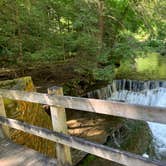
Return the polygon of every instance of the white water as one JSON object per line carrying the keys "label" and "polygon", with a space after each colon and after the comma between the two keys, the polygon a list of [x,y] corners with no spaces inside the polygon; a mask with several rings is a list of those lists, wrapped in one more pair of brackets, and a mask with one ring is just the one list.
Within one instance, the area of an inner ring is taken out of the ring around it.
{"label": "white water", "polygon": [[[155,106],[166,107],[166,88],[160,88],[151,90],[146,90],[139,92],[135,92],[124,90],[117,91],[113,93],[109,99],[112,100],[122,100],[128,103],[137,104],[147,105],[151,106]],[[148,122],[148,124],[152,132],[155,146],[156,152],[159,158],[166,158],[166,125],[157,123]]]}

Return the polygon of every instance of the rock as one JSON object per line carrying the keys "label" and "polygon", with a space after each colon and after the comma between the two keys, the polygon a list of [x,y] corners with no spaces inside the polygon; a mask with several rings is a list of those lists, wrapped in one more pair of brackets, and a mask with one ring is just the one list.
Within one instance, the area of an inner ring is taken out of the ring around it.
{"label": "rock", "polygon": [[164,50],[163,48],[160,52],[160,53],[162,56],[166,56],[166,47]]}
{"label": "rock", "polygon": [[152,136],[151,132],[147,123],[142,121],[132,120],[125,120],[124,122],[118,130],[118,128],[110,132],[112,133],[110,138],[107,142],[108,145],[112,147],[120,149],[134,153],[142,155],[142,154],[146,153],[151,156],[154,155],[153,139]]}
{"label": "rock", "polygon": [[[52,129],[52,126],[50,118],[48,114],[44,111],[43,107],[39,104],[32,103],[20,101],[15,101],[7,99],[4,99],[5,106],[7,117],[27,122],[27,123],[38,126],[50,129]],[[55,150],[54,145],[56,144],[52,142],[36,136],[13,129],[10,129],[10,131],[11,139],[15,142],[19,144],[25,145],[42,153],[49,155],[50,157],[54,157],[55,155]],[[32,81],[31,77],[23,77],[21,78],[11,80],[1,81],[0,82],[0,88],[10,89],[26,91],[30,92],[31,91],[36,91],[36,89]]]}

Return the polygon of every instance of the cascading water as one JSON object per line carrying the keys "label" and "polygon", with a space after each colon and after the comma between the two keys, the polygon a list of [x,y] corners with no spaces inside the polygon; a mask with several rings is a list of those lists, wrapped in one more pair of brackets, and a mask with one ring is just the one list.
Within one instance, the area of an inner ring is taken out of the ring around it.
{"label": "cascading water", "polygon": [[[94,97],[102,99],[115,100],[119,100],[128,103],[145,105],[154,106],[166,107],[166,81],[141,81],[121,80],[114,80],[112,84],[107,86],[107,87],[88,93],[88,97]],[[152,132],[156,154],[158,159],[166,160],[166,125],[157,123],[148,122],[148,124]]]}
{"label": "cascading water", "polygon": [[112,94],[118,91],[125,90],[137,92],[139,92],[143,90],[147,90],[156,89],[162,87],[162,88],[166,88],[166,81],[161,80],[159,81],[145,81],[129,80],[114,80],[112,84],[106,85],[108,86],[88,93],[87,92],[87,96],[90,98],[94,98],[105,99],[109,98]]}
{"label": "cascading water", "polygon": [[[126,102],[126,103],[139,104],[144,105],[155,106],[166,107],[166,88],[159,88],[157,89],[150,90],[146,90],[139,92],[135,92],[124,90],[118,91],[114,93],[113,93],[109,99],[112,100],[122,100]],[[166,159],[166,125],[157,123],[148,122],[148,123],[153,135],[154,143],[157,156],[160,159]]]}

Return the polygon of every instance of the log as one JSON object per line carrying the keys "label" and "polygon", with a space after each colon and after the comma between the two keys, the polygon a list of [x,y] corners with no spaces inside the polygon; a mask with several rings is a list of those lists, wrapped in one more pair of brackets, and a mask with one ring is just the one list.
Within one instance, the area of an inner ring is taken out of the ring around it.
{"label": "log", "polygon": [[0,89],[0,94],[2,97],[11,99],[15,100],[19,100],[37,103],[46,104],[52,106],[57,106],[61,107],[68,108],[85,111],[103,114],[121,117],[132,119],[142,120],[147,121],[163,123],[166,123],[166,108],[162,107],[143,106],[143,105],[130,104],[119,102],[108,101],[96,99],[91,99],[75,97],[51,95],[33,92],[28,93],[28,92],[19,91],[15,90],[10,90]]}
{"label": "log", "polygon": [[62,133],[60,133],[43,128],[27,124],[27,123],[7,118],[0,116],[0,123],[3,124],[7,125],[13,128],[39,136],[43,138],[48,139],[52,141],[56,141],[58,143],[66,145],[92,154],[102,158],[122,164],[128,166],[165,166],[165,164],[161,162],[157,161],[153,161],[146,158],[141,157],[141,156],[111,148],[106,146],[88,141],[77,137],[71,136],[66,135]]}
{"label": "log", "polygon": [[[52,106],[50,107],[52,123],[53,127],[53,130],[62,133],[66,134],[69,132],[67,131],[66,116],[65,109],[62,107]],[[71,166],[72,164],[72,160],[71,155],[70,148],[67,146],[60,144],[57,143],[56,146],[56,151],[57,161],[59,166]],[[62,96],[63,94],[63,89],[60,87],[53,87],[48,89],[48,94],[53,95],[53,94]]]}

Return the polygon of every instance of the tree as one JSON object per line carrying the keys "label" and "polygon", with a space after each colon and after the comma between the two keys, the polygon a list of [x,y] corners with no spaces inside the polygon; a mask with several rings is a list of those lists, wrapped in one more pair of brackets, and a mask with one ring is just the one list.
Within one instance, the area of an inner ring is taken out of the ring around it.
{"label": "tree", "polygon": [[42,1],[36,0],[1,0],[0,5],[0,56],[9,61],[15,62],[15,58],[20,63],[24,63],[24,60],[29,61],[54,61],[65,60],[69,58],[74,58],[77,63],[76,70],[83,74],[92,75],[92,77],[102,78],[102,77],[106,72],[108,77],[113,71],[116,64],[126,58],[130,59],[134,59],[136,55],[134,52],[135,45],[142,44],[133,35],[139,33],[140,29],[149,35],[149,40],[159,39],[164,41],[165,29],[165,0],[153,0],[149,1],[139,0],[77,0],[46,0]]}

